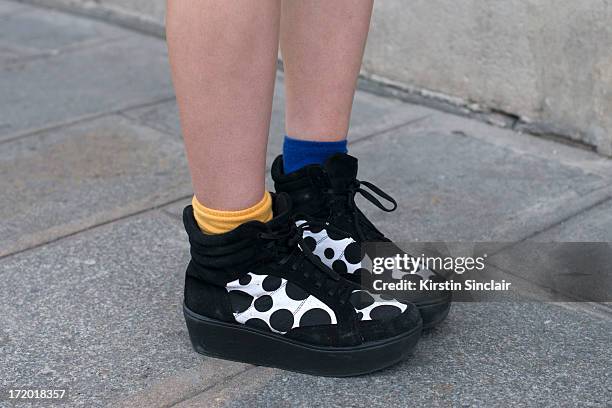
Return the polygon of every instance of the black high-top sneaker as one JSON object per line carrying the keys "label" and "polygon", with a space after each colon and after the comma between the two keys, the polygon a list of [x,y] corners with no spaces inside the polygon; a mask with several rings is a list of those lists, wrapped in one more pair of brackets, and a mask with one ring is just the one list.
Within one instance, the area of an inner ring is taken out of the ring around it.
{"label": "black high-top sneaker", "polygon": [[[338,153],[329,158],[324,165],[310,165],[290,174],[284,174],[282,156],[278,156],[274,161],[271,171],[277,193],[289,193],[293,204],[292,212],[300,224],[300,214],[306,215],[310,220],[311,228],[304,231],[304,239],[312,251],[321,261],[344,277],[365,287],[370,287],[372,276],[361,267],[362,243],[383,242],[389,245],[395,245],[379,231],[356,206],[355,196],[358,192],[366,199],[384,211],[390,212],[396,210],[397,204],[393,198],[369,182],[357,180],[358,160],[347,154]],[[417,306],[422,316],[424,329],[430,329],[445,319],[450,309],[451,295],[450,291],[423,291],[416,290],[393,293],[398,300],[413,303]],[[402,279],[416,281],[423,279],[442,283],[445,279],[441,275],[428,269],[422,269],[412,276],[404,275]],[[392,204],[390,208],[385,207],[372,193]],[[405,254],[402,250],[396,247],[394,253]]]}
{"label": "black high-top sneaker", "polygon": [[416,345],[422,330],[422,320],[416,307],[369,293],[324,265],[303,242],[302,231],[290,217],[289,196],[280,194],[274,197],[274,218],[268,223],[248,222],[225,234],[209,235],[202,233],[196,223],[191,205],[185,208],[183,216],[191,247],[191,259],[186,273],[184,313],[191,341],[196,351],[209,356],[324,376],[353,376],[382,369],[400,361],[409,355]]}

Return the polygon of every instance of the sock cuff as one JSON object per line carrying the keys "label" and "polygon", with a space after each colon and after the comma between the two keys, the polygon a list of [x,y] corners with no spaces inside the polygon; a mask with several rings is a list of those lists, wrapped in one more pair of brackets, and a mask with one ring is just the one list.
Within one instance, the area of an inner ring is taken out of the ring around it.
{"label": "sock cuff", "polygon": [[315,141],[295,139],[285,134],[283,145],[283,151],[291,150],[308,151],[317,151],[321,150],[339,152],[345,153],[348,151],[347,146],[347,141],[346,139],[338,141]]}
{"label": "sock cuff", "polygon": [[272,218],[272,199],[270,193],[266,191],[262,200],[250,208],[234,211],[230,211],[211,209],[201,204],[194,195],[192,201],[194,216],[198,225],[204,232],[212,234],[221,234],[232,230],[245,222],[252,221],[269,222]]}
{"label": "sock cuff", "polygon": [[337,153],[347,153],[347,140],[333,141],[320,141],[302,140],[294,139],[286,135],[284,139],[283,148],[283,165],[285,173],[291,173],[311,164],[316,164],[323,165],[328,158]]}

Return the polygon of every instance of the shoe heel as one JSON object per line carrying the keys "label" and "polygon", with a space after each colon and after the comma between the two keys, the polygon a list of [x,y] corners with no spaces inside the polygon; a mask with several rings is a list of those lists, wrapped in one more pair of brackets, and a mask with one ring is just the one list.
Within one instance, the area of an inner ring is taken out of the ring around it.
{"label": "shoe heel", "polygon": [[238,356],[232,356],[231,350],[233,350],[232,343],[241,341],[240,340],[232,339],[233,335],[232,330],[212,319],[207,319],[195,314],[185,307],[184,310],[184,315],[190,339],[194,350],[199,353],[208,356],[232,360],[239,360]]}

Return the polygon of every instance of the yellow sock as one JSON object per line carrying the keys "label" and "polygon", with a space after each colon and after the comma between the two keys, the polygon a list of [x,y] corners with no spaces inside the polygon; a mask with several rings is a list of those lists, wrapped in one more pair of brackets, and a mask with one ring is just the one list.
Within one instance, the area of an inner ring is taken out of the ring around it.
{"label": "yellow sock", "polygon": [[263,198],[260,202],[249,208],[243,210],[233,211],[223,211],[211,209],[204,206],[194,196],[192,200],[192,205],[195,219],[198,225],[203,232],[210,234],[220,234],[228,232],[246,222],[255,220],[263,222],[267,222],[272,219],[272,201],[270,193],[266,191]]}

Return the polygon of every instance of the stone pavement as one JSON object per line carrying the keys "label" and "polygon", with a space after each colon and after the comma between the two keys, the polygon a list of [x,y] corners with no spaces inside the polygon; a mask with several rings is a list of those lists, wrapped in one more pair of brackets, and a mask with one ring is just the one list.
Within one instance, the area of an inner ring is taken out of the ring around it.
{"label": "stone pavement", "polygon": [[[446,322],[423,338],[412,360],[380,373],[351,379],[319,378],[202,357],[191,350],[181,313],[183,269],[189,253],[179,216],[191,193],[163,41],[100,22],[0,0],[0,272],[0,388],[18,387],[68,388],[67,406],[158,407],[235,406],[612,406],[612,308],[606,303],[536,303],[527,298],[515,303],[456,303]],[[373,181],[399,199],[399,211],[389,216],[366,206],[366,211],[386,232],[400,240],[501,240],[612,241],[612,161],[593,153],[456,116],[359,91],[356,97],[349,149],[362,160],[360,178]],[[283,77],[279,72],[267,163],[279,152],[283,127]]]}

